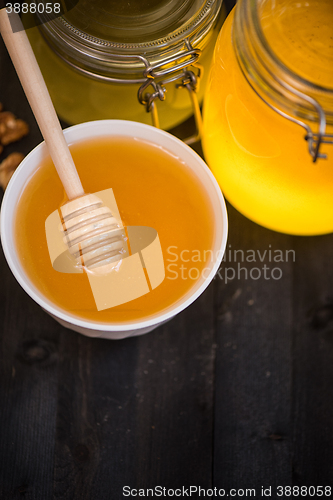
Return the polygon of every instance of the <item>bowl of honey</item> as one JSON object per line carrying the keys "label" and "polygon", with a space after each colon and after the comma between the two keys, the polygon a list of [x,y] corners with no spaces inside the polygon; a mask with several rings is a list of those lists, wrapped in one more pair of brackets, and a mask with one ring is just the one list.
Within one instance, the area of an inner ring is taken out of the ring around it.
{"label": "bowl of honey", "polygon": [[[1,209],[1,240],[7,262],[20,285],[41,307],[65,327],[89,336],[116,339],[147,333],[178,314],[199,297],[213,279],[221,263],[226,245],[228,227],[226,207],[220,188],[206,164],[191,148],[169,133],[141,123],[121,120],[103,120],[78,124],[63,131],[85,190],[89,193],[102,193],[111,190],[116,201],[118,214],[129,238],[130,255],[123,262],[136,262],[139,270],[137,280],[130,274],[124,288],[127,299],[120,300],[120,293],[114,293],[116,301],[100,307],[87,272],[73,272],[57,267],[50,248],[46,222],[67,200],[62,186],[44,143],[36,147],[22,162],[13,176],[6,190]],[[154,247],[159,253],[159,262],[151,260]],[[151,241],[145,240],[144,234],[153,235]]]}

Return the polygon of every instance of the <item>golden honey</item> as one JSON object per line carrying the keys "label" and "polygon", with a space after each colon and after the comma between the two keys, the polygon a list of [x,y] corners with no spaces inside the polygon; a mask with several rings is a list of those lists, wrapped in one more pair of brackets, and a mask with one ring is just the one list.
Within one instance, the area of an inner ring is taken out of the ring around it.
{"label": "golden honey", "polygon": [[[177,158],[160,147],[133,138],[115,137],[95,139],[72,145],[71,151],[83,185],[86,192],[94,193],[112,187],[124,225],[153,227],[158,233],[164,258],[166,276],[162,284],[144,296],[122,305],[101,311],[97,310],[87,276],[83,274],[66,274],[55,271],[52,267],[48,251],[45,232],[45,221],[49,215],[63,204],[66,198],[55,169],[50,159],[44,160],[27,184],[18,204],[15,221],[15,236],[18,253],[23,266],[29,278],[42,294],[62,309],[80,318],[103,323],[115,323],[146,318],[161,311],[181,298],[196,282],[205,267],[205,252],[209,259],[214,236],[212,206],[197,177]],[[193,262],[190,255],[195,255]]]}

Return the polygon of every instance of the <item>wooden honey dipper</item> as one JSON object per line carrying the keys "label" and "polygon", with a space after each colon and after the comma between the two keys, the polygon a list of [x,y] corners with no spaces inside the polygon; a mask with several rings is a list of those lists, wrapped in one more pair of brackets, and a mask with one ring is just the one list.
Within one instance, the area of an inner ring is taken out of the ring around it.
{"label": "wooden honey dipper", "polygon": [[0,31],[25,93],[43,136],[51,157],[69,200],[69,202],[61,207],[64,240],[78,264],[90,269],[106,272],[111,269],[110,264],[121,259],[126,250],[126,244],[122,227],[112,214],[110,209],[104,206],[101,200],[97,196],[85,193],[75,166],[44,80],[21,21],[18,15],[14,13],[8,14],[4,7],[0,12]]}

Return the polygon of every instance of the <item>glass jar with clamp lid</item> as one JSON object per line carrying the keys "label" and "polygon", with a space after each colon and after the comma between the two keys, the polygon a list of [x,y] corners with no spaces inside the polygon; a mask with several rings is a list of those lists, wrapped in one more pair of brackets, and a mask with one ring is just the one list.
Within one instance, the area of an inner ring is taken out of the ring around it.
{"label": "glass jar with clamp lid", "polygon": [[256,222],[274,230],[294,234],[321,234],[333,231],[333,4],[331,0],[239,0],[234,10],[224,24],[218,39],[204,106],[204,135],[203,144],[206,157],[226,196],[237,209]]}
{"label": "glass jar with clamp lid", "polygon": [[44,24],[27,32],[56,108],[61,118],[70,124],[97,119],[111,118],[135,120],[169,129],[185,120],[194,112],[199,113],[198,102],[202,101],[209,66],[219,28],[224,18],[221,0],[164,0],[120,2],[116,0],[80,0],[77,5],[62,16],[47,22],[47,14],[42,15]]}

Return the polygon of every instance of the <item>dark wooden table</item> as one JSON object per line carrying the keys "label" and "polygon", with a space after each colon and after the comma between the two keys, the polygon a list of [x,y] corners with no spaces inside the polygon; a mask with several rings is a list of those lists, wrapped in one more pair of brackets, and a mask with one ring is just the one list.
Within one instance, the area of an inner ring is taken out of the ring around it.
{"label": "dark wooden table", "polygon": [[[278,497],[277,486],[333,486],[333,235],[317,237],[292,237],[270,231],[252,223],[228,205],[230,226],[228,249],[267,252],[264,262],[240,263],[249,272],[255,267],[280,267],[281,279],[246,279],[245,270],[238,275],[238,261],[225,262],[220,273],[202,296],[190,307],[170,322],[145,336],[118,341],[91,339],[63,328],[30,299],[15,281],[1,253],[0,326],[0,499],[122,499],[125,486],[138,489],[161,487],[171,489],[195,487],[225,489],[225,496],[243,497],[247,488],[255,489],[257,498],[261,496],[261,487],[272,488],[271,498],[288,498],[287,494]],[[5,50],[0,44],[0,102],[30,124],[31,133],[19,143],[6,147],[6,153],[17,150],[27,153],[42,139]],[[295,252],[288,262],[269,263],[268,249]],[[226,268],[235,269],[236,277],[226,283]],[[201,498],[192,489],[192,498]]]}

